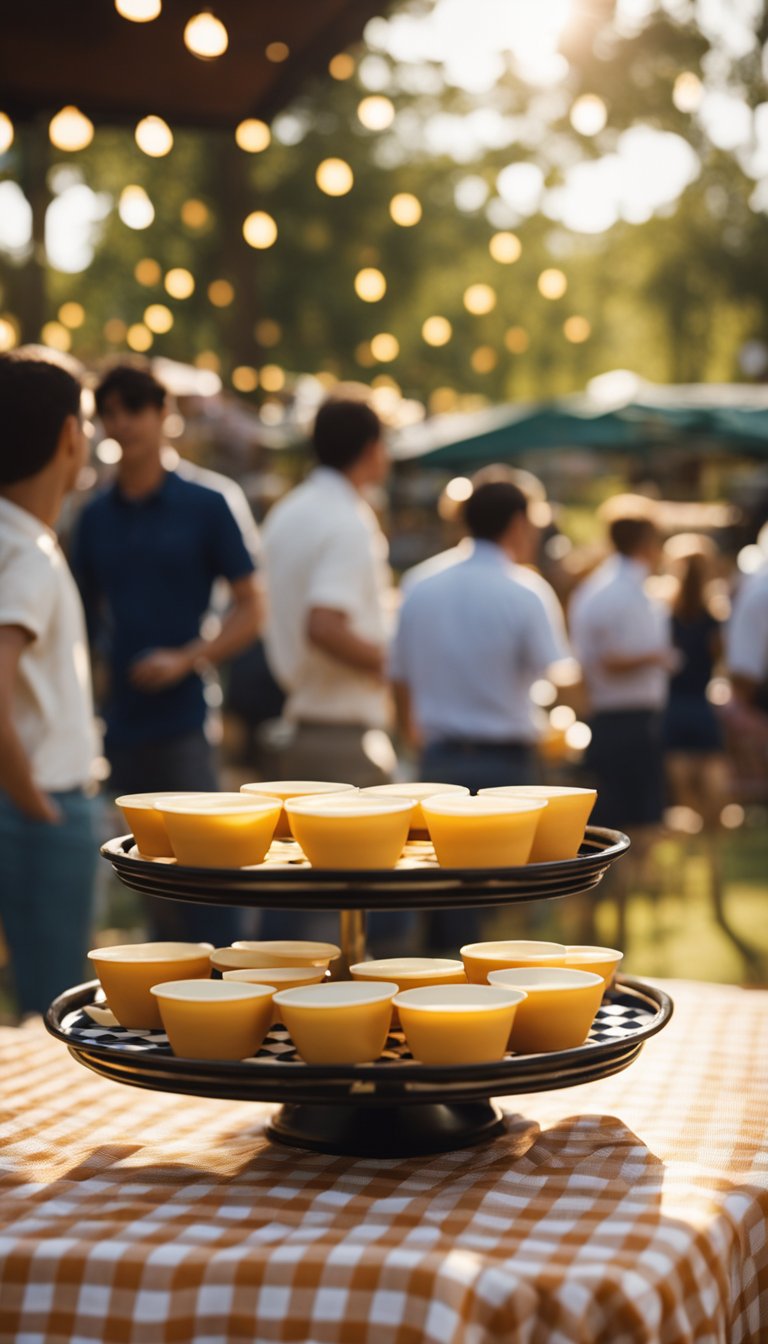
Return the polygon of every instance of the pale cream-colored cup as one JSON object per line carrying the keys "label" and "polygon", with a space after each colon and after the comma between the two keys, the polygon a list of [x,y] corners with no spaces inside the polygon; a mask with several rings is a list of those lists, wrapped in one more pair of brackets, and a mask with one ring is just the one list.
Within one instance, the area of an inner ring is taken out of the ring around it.
{"label": "pale cream-colored cup", "polygon": [[390,1026],[392,1001],[398,992],[397,984],[384,982],[339,981],[278,992],[274,997],[274,1008],[288,1031],[298,1052],[307,1063],[323,1065],[369,1063],[379,1058],[385,1046]]}
{"label": "pale cream-colored cup", "polygon": [[157,1000],[163,1025],[174,1055],[195,1059],[218,1060],[238,1060],[250,1057],[259,1049],[272,1023],[273,988],[264,985],[234,984],[219,980],[179,980],[154,986],[151,992]]}
{"label": "pale cream-colored cup", "polygon": [[326,798],[304,797],[286,801],[285,806],[294,836],[312,866],[316,868],[343,869],[390,869],[397,863],[408,835],[413,804],[410,799],[388,799],[364,797],[359,793],[348,793]]}
{"label": "pale cream-colored cup", "polygon": [[[323,781],[293,780],[272,781],[248,783],[241,786],[241,793],[277,797],[284,804],[286,800],[298,797],[325,795],[348,792],[358,792],[355,785]],[[275,838],[288,839],[292,834],[287,813],[283,805],[275,833]]]}
{"label": "pale cream-colored cup", "polygon": [[623,959],[623,953],[617,950],[599,946],[579,945],[569,945],[566,949],[566,954],[565,966],[600,975],[607,985],[611,983]]}
{"label": "pale cream-colored cup", "polygon": [[207,979],[210,975],[211,944],[163,941],[120,945],[92,949],[87,955],[93,963],[105,994],[108,1006],[123,1028],[158,1029],[162,1026],[156,1000],[150,990],[159,983],[181,979]]}
{"label": "pale cream-colored cup", "polygon": [[509,1044],[513,1051],[527,1054],[571,1049],[583,1045],[602,1000],[605,984],[601,976],[570,968],[529,967],[494,971],[489,976],[490,983],[498,987],[525,991],[527,997],[519,1009],[512,1028]]}
{"label": "pale cream-colored cup", "polygon": [[341,949],[336,945],[322,942],[298,940],[271,940],[265,941],[239,940],[232,943],[232,949],[221,949],[216,951],[231,950],[248,958],[230,964],[225,969],[244,969],[252,967],[311,966],[327,968],[330,962],[340,955]]}
{"label": "pale cream-colored cup", "polygon": [[566,965],[567,948],[559,943],[525,940],[496,940],[465,945],[459,950],[470,983],[488,983],[489,972],[503,969],[534,966],[559,967]]}
{"label": "pale cream-colored cup", "polygon": [[493,1061],[504,1057],[517,1011],[525,998],[525,992],[485,985],[457,984],[410,989],[398,994],[394,1001],[407,1042],[414,1057],[426,1064],[455,1066]]}
{"label": "pale cream-colored cup", "polygon": [[540,813],[548,806],[544,800],[500,798],[443,794],[424,799],[421,805],[439,864],[451,868],[504,868],[525,865],[528,861]]}
{"label": "pale cream-colored cup", "polygon": [[370,786],[360,790],[361,796],[375,796],[387,798],[411,799],[414,803],[408,840],[428,840],[430,836],[428,825],[421,805],[423,800],[432,796],[448,794],[469,795],[469,789],[464,786],[423,782],[409,782]]}
{"label": "pale cream-colored cup", "polygon": [[179,795],[156,800],[155,806],[164,819],[178,864],[185,866],[235,868],[262,864],[273,837],[280,811],[279,799],[234,793],[211,793],[197,796]]}
{"label": "pale cream-colored cup", "polygon": [[[397,957],[364,962],[351,965],[349,969],[353,979],[363,981],[386,981],[396,983],[401,992],[413,988],[452,984],[466,984],[466,975],[462,961],[444,958],[414,957]],[[393,1007],[392,1024],[395,1028],[399,1021],[397,1011]]]}
{"label": "pale cream-colored cup", "polygon": [[155,800],[164,798],[184,796],[195,797],[201,795],[193,793],[182,795],[177,790],[171,791],[122,795],[115,800],[115,805],[122,811],[126,824],[131,830],[138,850],[141,855],[149,858],[162,857],[174,857],[173,847],[162,815],[155,807]]}
{"label": "pale cream-colored cup", "polygon": [[478,796],[489,797],[528,798],[547,801],[547,805],[538,822],[529,859],[531,863],[560,861],[576,857],[584,837],[585,828],[597,797],[596,789],[566,786],[522,785],[481,789]]}

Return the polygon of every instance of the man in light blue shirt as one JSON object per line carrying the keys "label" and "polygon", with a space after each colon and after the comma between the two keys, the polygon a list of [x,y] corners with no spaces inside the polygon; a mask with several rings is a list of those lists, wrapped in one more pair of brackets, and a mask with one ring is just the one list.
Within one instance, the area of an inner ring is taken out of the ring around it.
{"label": "man in light blue shirt", "polygon": [[473,543],[466,557],[413,586],[405,597],[392,653],[391,669],[402,726],[422,749],[420,772],[422,779],[463,784],[471,789],[531,781],[532,747],[537,735],[530,695],[530,686],[564,655],[540,596],[518,580],[515,559],[527,522],[527,499],[517,486],[503,481],[479,486],[465,505],[465,521]]}

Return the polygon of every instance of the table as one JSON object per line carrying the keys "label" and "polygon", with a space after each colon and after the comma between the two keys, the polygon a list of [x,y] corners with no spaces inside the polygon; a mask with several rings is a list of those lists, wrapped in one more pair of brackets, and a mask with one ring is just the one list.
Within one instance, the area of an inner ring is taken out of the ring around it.
{"label": "table", "polygon": [[503,1344],[766,1344],[768,1333],[768,993],[674,981],[675,1019],[625,1073],[569,1091],[508,1098],[509,1133],[487,1146],[424,1159],[354,1160],[272,1147],[262,1133],[268,1106],[161,1095],[112,1084],[87,1072],[37,1025],[0,1031],[0,1341],[4,1344],[244,1344],[299,1340],[319,1344]]}

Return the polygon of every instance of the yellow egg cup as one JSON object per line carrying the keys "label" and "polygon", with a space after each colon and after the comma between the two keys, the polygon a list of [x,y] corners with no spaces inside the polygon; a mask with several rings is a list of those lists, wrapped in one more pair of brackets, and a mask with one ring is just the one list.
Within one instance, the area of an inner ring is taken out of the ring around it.
{"label": "yellow egg cup", "polygon": [[[356,787],[350,784],[319,781],[278,780],[274,781],[247,783],[241,786],[241,793],[277,797],[284,804],[286,800],[298,797],[325,795],[357,791]],[[290,839],[292,835],[288,816],[283,805],[275,833],[275,839]]]}
{"label": "yellow egg cup", "polygon": [[455,868],[513,867],[527,864],[540,814],[547,806],[546,802],[529,799],[484,798],[475,796],[438,795],[424,800],[421,805],[430,833],[438,861],[441,866]]}
{"label": "yellow egg cup", "polygon": [[[455,984],[466,984],[466,976],[462,962],[448,958],[401,957],[376,960],[354,964],[348,967],[353,980],[376,982],[385,981],[397,984],[400,992],[413,988]],[[397,1009],[392,1009],[392,1028],[399,1026]]]}
{"label": "yellow egg cup", "polygon": [[407,1042],[413,1057],[428,1065],[455,1066],[494,1061],[504,1057],[517,1012],[525,997],[525,992],[484,985],[457,984],[409,989],[397,995],[394,1001]]}
{"label": "yellow egg cup", "polygon": [[92,949],[87,955],[93,963],[105,994],[109,1008],[123,1028],[160,1029],[162,1024],[157,1003],[151,992],[152,988],[161,983],[180,979],[207,979],[210,975],[210,961],[211,945],[177,942],[149,942]]}
{"label": "yellow egg cup", "polygon": [[[297,940],[275,940],[263,941],[239,940],[232,943],[232,949],[219,949],[216,953],[231,950],[248,958],[239,962],[239,968],[247,968],[291,966],[300,967],[321,967],[325,970],[331,961],[340,956],[341,950],[337,945],[320,942]],[[229,969],[238,968],[233,964]]]}
{"label": "yellow egg cup", "polygon": [[595,789],[565,786],[522,785],[499,787],[480,790],[478,796],[546,801],[547,807],[539,819],[532,846],[529,863],[562,861],[576,857],[584,837],[584,832],[597,797]]}
{"label": "yellow egg cup", "polygon": [[480,984],[489,983],[489,973],[497,970],[531,967],[562,967],[566,966],[567,948],[558,943],[523,940],[501,940],[493,942],[484,942],[466,945],[461,948],[460,952],[469,982]]}
{"label": "yellow egg cup", "polygon": [[[323,983],[328,978],[328,972],[322,967],[273,967],[269,968],[255,968],[223,971],[222,980],[230,982],[271,986],[274,992],[301,987],[306,985]],[[279,1009],[273,1008],[273,1024],[279,1021]]]}
{"label": "yellow egg cup", "polygon": [[530,967],[495,971],[489,975],[490,984],[500,987],[523,990],[527,996],[520,1008],[512,1028],[509,1045],[513,1051],[525,1054],[558,1051],[576,1048],[584,1043],[602,1000],[605,984],[601,976],[574,969]]}
{"label": "yellow egg cup", "polygon": [[396,865],[408,835],[413,805],[410,800],[365,798],[356,794],[338,795],[331,799],[303,798],[286,801],[286,807],[293,834],[313,868],[343,869],[391,869]]}
{"label": "yellow egg cup", "polygon": [[221,980],[196,981],[192,980],[178,980],[155,986],[151,991],[157,1001],[163,1026],[174,1054],[180,1057],[205,1060],[241,1060],[254,1055],[261,1045],[272,1023],[273,988],[263,985],[235,984]]}
{"label": "yellow egg cup", "polygon": [[623,953],[617,950],[599,946],[577,945],[571,945],[566,948],[567,953],[565,966],[602,976],[607,986],[611,983],[623,959]]}
{"label": "yellow egg cup", "polygon": [[390,1026],[392,1001],[398,992],[397,984],[385,982],[370,983],[339,981],[331,983],[281,991],[274,995],[274,1008],[290,1035],[299,1054],[308,1064],[337,1065],[371,1063],[379,1058],[385,1046]]}
{"label": "yellow egg cup", "polygon": [[257,865],[262,863],[273,837],[280,811],[280,801],[270,797],[245,796],[234,792],[191,796],[175,796],[157,800],[155,805],[164,820],[178,863],[186,866],[234,868]]}
{"label": "yellow egg cup", "polygon": [[177,790],[169,792],[149,793],[122,795],[115,800],[115,805],[121,810],[126,823],[133,835],[138,851],[143,857],[154,858],[174,858],[174,852],[163,816],[155,807],[155,800],[172,797],[187,796],[191,797],[200,796],[195,794],[182,795]]}
{"label": "yellow egg cup", "polygon": [[408,799],[414,803],[412,814],[408,840],[428,840],[430,836],[428,824],[421,805],[423,800],[432,796],[449,794],[468,795],[470,790],[464,786],[447,784],[418,782],[406,782],[372,786],[362,789],[361,796]]}

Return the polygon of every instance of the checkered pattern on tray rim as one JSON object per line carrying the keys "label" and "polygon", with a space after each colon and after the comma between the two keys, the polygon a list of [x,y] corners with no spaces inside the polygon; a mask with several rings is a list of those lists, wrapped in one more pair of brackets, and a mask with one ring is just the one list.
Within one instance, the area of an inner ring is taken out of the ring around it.
{"label": "checkered pattern on tray rim", "polygon": [[513,1098],[505,1136],[486,1146],[419,1159],[352,1160],[271,1146],[263,1136],[269,1105],[191,1098],[119,1087],[79,1067],[38,1024],[0,1031],[0,1089],[6,1119],[0,1130],[0,1339],[5,1344],[394,1344],[488,1344],[501,1339],[527,1344],[765,1344],[768,1337],[768,1078],[760,1063],[768,1057],[768,994],[730,986],[671,984],[676,1010],[672,1023],[626,1072],[572,1090]]}
{"label": "checkered pattern on tray rim", "polygon": [[[75,1044],[113,1048],[116,1053],[128,1053],[136,1055],[168,1056],[172,1053],[165,1033],[158,1030],[134,1030],[117,1027],[100,1027],[86,1014],[78,1010],[67,1015],[62,1023],[62,1028]],[[658,1013],[640,1002],[636,997],[614,989],[604,1000],[598,1012],[585,1045],[597,1045],[621,1039],[629,1040],[635,1032],[649,1026]],[[243,1063],[250,1065],[264,1063],[302,1063],[301,1058],[295,1050],[289,1034],[280,1024],[271,1029],[257,1054]],[[413,1060],[401,1032],[392,1032],[378,1063],[405,1063]]]}

